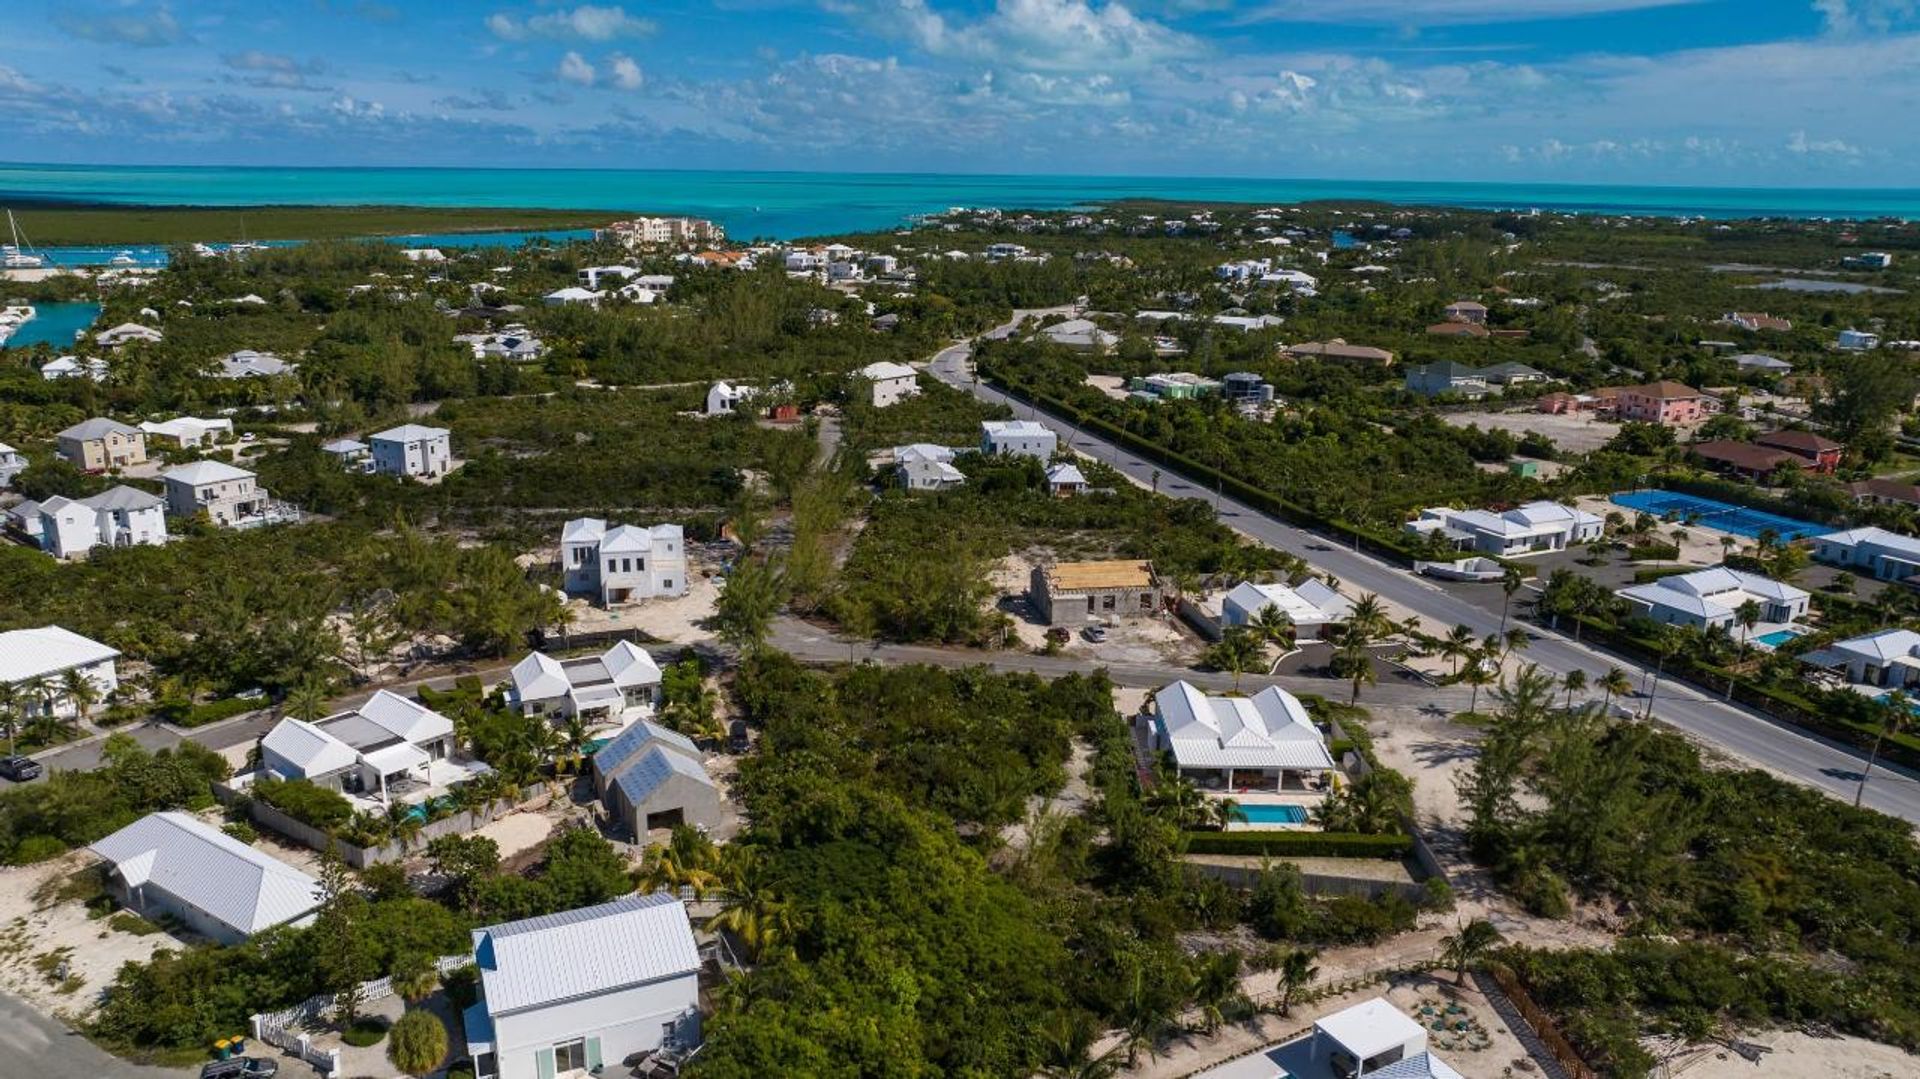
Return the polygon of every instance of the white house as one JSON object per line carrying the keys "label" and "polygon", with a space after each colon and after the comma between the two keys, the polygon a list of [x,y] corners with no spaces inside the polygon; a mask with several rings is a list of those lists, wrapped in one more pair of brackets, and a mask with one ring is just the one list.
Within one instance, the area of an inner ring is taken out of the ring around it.
{"label": "white house", "polygon": [[877,408],[888,407],[908,397],[918,394],[919,390],[914,369],[906,365],[884,361],[868,365],[860,370],[859,375],[870,382],[871,404]]}
{"label": "white house", "polygon": [[595,753],[592,762],[596,792],[611,813],[624,822],[635,842],[643,842],[649,831],[687,825],[710,831],[722,821],[720,790],[705,768],[702,755],[691,738],[647,720],[637,721]]}
{"label": "white house", "polygon": [[570,594],[591,596],[604,608],[653,598],[682,596],[688,592],[688,580],[683,528],[669,523],[655,526],[610,525],[602,519],[580,518],[564,523],[560,546],[566,592]]}
{"label": "white house", "polygon": [[1464,1079],[1462,1074],[1430,1052],[1426,1027],[1378,996],[1318,1020],[1308,1033],[1199,1073],[1198,1079],[1453,1079]]}
{"label": "white house", "polygon": [[323,444],[320,449],[343,467],[358,471],[372,471],[372,452],[369,444],[350,438],[341,438]]}
{"label": "white house", "polygon": [[1839,331],[1835,346],[1837,349],[1849,351],[1868,351],[1878,348],[1880,344],[1879,334],[1851,329]]}
{"label": "white house", "polygon": [[276,925],[310,925],[323,896],[315,878],[182,812],[152,813],[92,844],[88,849],[109,863],[109,890],[118,902],[152,920],[171,917],[200,935],[225,944],[235,944]]}
{"label": "white house", "polygon": [[1049,493],[1057,497],[1069,497],[1084,492],[1088,486],[1088,481],[1084,473],[1072,462],[1061,462],[1048,467],[1045,474],[1045,480]]}
{"label": "white house", "polygon": [[1229,627],[1243,626],[1255,621],[1266,608],[1277,608],[1294,625],[1296,641],[1318,640],[1324,627],[1343,623],[1351,612],[1351,601],[1317,578],[1308,578],[1296,586],[1279,583],[1259,584],[1244,581],[1227,593],[1222,602],[1222,622]]}
{"label": "white house", "polygon": [[213,377],[233,380],[257,377],[272,377],[292,373],[297,367],[272,354],[243,349],[222,357],[218,361],[218,370],[213,372]]}
{"label": "white house", "polygon": [[121,485],[77,501],[56,495],[40,503],[41,547],[61,560],[84,557],[95,547],[120,547],[164,544],[168,537],[165,519],[165,501],[152,493]]}
{"label": "white house", "polygon": [[49,381],[85,377],[96,383],[104,382],[109,373],[109,366],[105,360],[94,358],[83,358],[73,355],[63,355],[43,365],[40,372],[43,380]]}
{"label": "white house", "polygon": [[450,432],[446,429],[409,423],[368,436],[374,472],[408,477],[417,476],[434,477],[448,472],[453,464],[450,449]]}
{"label": "white house", "polygon": [[1904,581],[1920,573],[1920,540],[1875,527],[1863,527],[1814,537],[1814,559],[1825,563],[1859,569],[1881,580]]}
{"label": "white house", "polygon": [[0,443],[0,489],[9,486],[18,475],[29,467],[28,459],[15,448],[4,443]]}
{"label": "white house", "polygon": [[622,1070],[623,1061],[657,1050],[689,1051],[700,1044],[699,977],[701,958],[683,903],[666,893],[626,896],[608,903],[474,930],[474,964],[479,972],[480,998],[462,1014],[466,1045],[475,1062],[475,1079],[575,1079]]}
{"label": "white house", "polygon": [[1920,682],[1920,634],[1906,628],[1892,628],[1832,643],[1825,649],[1802,656],[1808,661],[1843,670],[1849,682],[1857,685],[1909,689]]}
{"label": "white house", "polygon": [[618,277],[624,282],[630,280],[641,272],[638,267],[622,265],[605,265],[580,268],[576,274],[578,284],[588,290],[600,289],[603,278]]}
{"label": "white house", "polygon": [[739,406],[757,394],[757,388],[750,386],[736,386],[724,381],[713,383],[707,394],[705,413],[709,415],[726,415],[733,414]]}
{"label": "white house", "polygon": [[598,307],[604,295],[602,292],[576,286],[570,286],[546,294],[542,299],[546,306],[579,306]]}
{"label": "white house", "polygon": [[1085,351],[1100,349],[1110,349],[1119,343],[1119,336],[1098,326],[1089,319],[1075,318],[1045,327],[1040,331],[1041,335],[1054,343],[1070,349]]}
{"label": "white house", "polygon": [[298,520],[298,513],[286,505],[274,502],[259,485],[255,473],[219,461],[201,460],[171,469],[163,474],[169,512],[178,517],[191,518],[204,511],[215,525],[224,527],[241,528]]}
{"label": "white house", "polygon": [[558,660],[537,651],[529,654],[511,668],[507,696],[509,705],[525,716],[545,716],[557,724],[577,715],[595,726],[621,725],[633,718],[649,716],[660,701],[662,675],[650,654],[631,642],[621,640],[600,655]]}
{"label": "white house", "polygon": [[1759,619],[1752,632],[1762,634],[1789,626],[1806,616],[1810,596],[1805,590],[1757,574],[1721,566],[1665,577],[1651,582],[1620,589],[1615,594],[1628,602],[1634,612],[1664,624],[1735,630],[1738,609],[1750,601],[1758,607]]}
{"label": "white house", "polygon": [[1415,534],[1441,533],[1459,546],[1490,555],[1511,556],[1564,549],[1600,538],[1604,530],[1604,519],[1572,506],[1548,501],[1534,501],[1500,513],[1482,510],[1457,510],[1445,507],[1427,508],[1405,528]]}
{"label": "white house", "polygon": [[945,490],[964,485],[967,476],[952,464],[957,452],[953,448],[921,443],[895,447],[893,451],[898,483],[908,491],[932,491]]}
{"label": "white house", "polygon": [[436,263],[447,261],[444,252],[437,248],[405,248],[401,249],[402,256],[411,262]]}
{"label": "white house", "polygon": [[1035,457],[1043,462],[1051,458],[1058,446],[1058,439],[1054,432],[1043,424],[1029,420],[981,421],[981,452],[988,455],[1011,455]]}
{"label": "white house", "polygon": [[95,337],[96,342],[105,347],[118,348],[131,341],[156,342],[163,340],[164,335],[160,330],[136,323],[124,323],[98,333]]}
{"label": "white house", "polygon": [[1155,692],[1150,723],[1154,750],[1171,752],[1180,774],[1209,789],[1302,790],[1322,780],[1335,766],[1325,739],[1297,698],[1278,687],[1269,687],[1250,697],[1210,697],[1186,681],[1176,681]]}
{"label": "white house", "polygon": [[181,448],[198,448],[231,439],[235,433],[231,418],[204,418],[183,416],[165,421],[143,421],[138,427],[151,438],[163,438],[171,441]]}
{"label": "white house", "polygon": [[118,688],[116,660],[120,653],[111,647],[55,625],[0,632],[0,682],[21,692],[21,706],[29,717],[49,714],[62,717],[76,717],[78,708],[63,686],[67,671],[78,671],[94,688],[96,697],[102,700]]}
{"label": "white house", "polygon": [[1733,356],[1733,360],[1740,369],[1772,373],[1787,373],[1793,370],[1792,364],[1769,355],[1756,353],[1744,353]]}
{"label": "white house", "polygon": [[363,796],[384,805],[423,795],[430,789],[467,775],[471,769],[450,764],[455,754],[455,733],[451,720],[421,704],[387,690],[379,690],[363,705],[311,723],[290,717],[281,719],[260,741],[261,773],[282,780],[305,780],[350,796]]}

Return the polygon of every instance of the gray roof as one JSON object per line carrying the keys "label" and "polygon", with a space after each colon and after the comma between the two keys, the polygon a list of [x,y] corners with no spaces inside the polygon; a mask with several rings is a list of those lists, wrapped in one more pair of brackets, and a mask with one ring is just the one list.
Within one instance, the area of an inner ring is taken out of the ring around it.
{"label": "gray roof", "polygon": [[130,888],[144,885],[160,889],[242,933],[250,934],[299,918],[319,905],[318,882],[312,877],[181,812],[153,813],[94,843],[89,849],[110,862]]}
{"label": "gray roof", "polygon": [[106,417],[96,417],[81,422],[59,432],[57,437],[86,441],[103,439],[112,434],[119,434],[125,436],[139,436],[143,433],[136,427]]}
{"label": "gray roof", "polygon": [[473,937],[475,962],[480,972],[488,1014],[495,1016],[604,993],[639,984],[697,972],[701,962],[685,908],[678,899],[663,893],[627,896],[605,904],[474,930]]}
{"label": "gray roof", "polygon": [[610,774],[638,756],[650,744],[663,743],[697,760],[702,756],[695,743],[686,736],[649,720],[640,720],[630,726],[596,752],[593,757],[593,764],[603,775]]}
{"label": "gray roof", "polygon": [[118,485],[97,494],[77,501],[97,511],[134,511],[164,506],[164,500],[157,495],[126,485]]}
{"label": "gray roof", "polygon": [[689,758],[657,741],[637,759],[614,775],[612,782],[624,795],[629,805],[644,806],[653,794],[677,774],[706,787],[718,789],[700,761]]}

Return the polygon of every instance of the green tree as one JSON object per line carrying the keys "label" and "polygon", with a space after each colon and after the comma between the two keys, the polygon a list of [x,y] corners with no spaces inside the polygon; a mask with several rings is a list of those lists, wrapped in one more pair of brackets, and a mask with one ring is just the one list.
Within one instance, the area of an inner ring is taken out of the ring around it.
{"label": "green tree", "polygon": [[1210,1035],[1216,1032],[1224,1020],[1224,1011],[1231,1002],[1245,997],[1240,988],[1241,956],[1237,951],[1224,951],[1204,954],[1194,959],[1190,995],[1202,1014],[1203,1029]]}
{"label": "green tree", "polygon": [[367,902],[355,885],[344,861],[331,850],[321,856],[318,881],[319,910],[308,938],[314,948],[314,964],[324,990],[334,999],[336,1019],[342,1029],[350,1027],[359,1014],[361,984],[374,974],[373,958],[360,944],[360,931],[367,918]]}
{"label": "green tree", "polygon": [[1579,669],[1575,669],[1566,673],[1562,680],[1562,685],[1566,693],[1566,709],[1571,710],[1573,706],[1573,698],[1575,694],[1586,689],[1588,682],[1588,677],[1585,671]]}
{"label": "green tree", "polygon": [[1863,801],[1865,787],[1878,757],[1883,741],[1886,737],[1902,733],[1913,725],[1915,718],[1913,703],[1904,691],[1896,690],[1886,696],[1879,707],[1874,740],[1864,769],[1857,785],[1854,806],[1859,807]]}
{"label": "green tree", "polygon": [[1241,627],[1230,627],[1219,642],[1208,648],[1205,654],[1206,662],[1217,669],[1231,672],[1234,678],[1233,691],[1239,693],[1241,676],[1247,671],[1257,669],[1264,657],[1264,648],[1254,631]]}
{"label": "green tree", "polygon": [[1311,983],[1319,972],[1314,962],[1317,957],[1316,951],[1295,948],[1287,951],[1282,958],[1279,965],[1278,987],[1280,991],[1280,1015],[1291,1016],[1291,1006],[1297,993]]}
{"label": "green tree", "polygon": [[1442,938],[1441,947],[1443,960],[1456,971],[1456,982],[1463,985],[1467,970],[1483,961],[1488,953],[1501,941],[1501,933],[1486,919],[1475,919],[1461,927],[1459,931]]}
{"label": "green tree", "polygon": [[1524,587],[1525,579],[1518,569],[1512,566],[1506,566],[1502,572],[1501,587],[1503,595],[1503,603],[1500,627],[1500,632],[1504,633],[1507,628],[1509,613],[1513,597]]}
{"label": "green tree", "polygon": [[411,1075],[424,1076],[438,1069],[448,1052],[449,1040],[445,1026],[436,1014],[425,1010],[408,1010],[388,1031],[387,1055],[391,1063],[401,1071]]}
{"label": "green tree", "polygon": [[748,654],[757,653],[762,649],[771,631],[772,621],[784,600],[784,592],[779,573],[763,559],[743,558],[734,565],[716,602],[714,620],[716,631],[721,640]]}
{"label": "green tree", "polygon": [[777,955],[788,946],[794,929],[793,909],[781,894],[765,856],[750,847],[729,845],[721,862],[721,911],[707,921],[708,932],[725,932],[742,943],[750,957],[766,959]]}

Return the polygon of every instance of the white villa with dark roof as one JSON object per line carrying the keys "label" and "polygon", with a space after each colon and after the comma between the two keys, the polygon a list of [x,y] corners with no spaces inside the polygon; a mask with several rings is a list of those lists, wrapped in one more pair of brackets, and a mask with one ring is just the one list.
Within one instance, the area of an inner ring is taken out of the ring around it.
{"label": "white villa with dark roof", "polygon": [[1664,624],[1735,630],[1739,608],[1751,601],[1759,610],[1759,621],[1750,631],[1757,636],[1788,628],[1806,615],[1810,598],[1806,591],[1761,575],[1722,566],[1716,566],[1620,589],[1615,594],[1628,602],[1634,612]]}
{"label": "white villa with dark roof", "polygon": [[316,879],[182,812],[162,812],[149,815],[92,844],[88,849],[109,862],[108,887],[117,902],[151,920],[169,916],[199,935],[224,944],[235,944],[276,925],[310,925],[322,900]]}
{"label": "white villa with dark roof", "polygon": [[1277,608],[1294,626],[1296,641],[1318,640],[1324,627],[1343,623],[1351,612],[1351,602],[1333,588],[1317,578],[1309,578],[1296,585],[1243,582],[1227,593],[1221,604],[1222,623],[1227,627],[1244,626],[1254,621],[1267,608]]}
{"label": "white villa with dark roof", "polygon": [[1418,534],[1440,533],[1459,546],[1490,555],[1511,556],[1562,550],[1597,539],[1605,532],[1603,518],[1572,506],[1543,500],[1531,502],[1503,512],[1474,509],[1458,510],[1447,507],[1435,507],[1422,510],[1419,517],[1407,524],[1406,531]]}
{"label": "white villa with dark roof", "polygon": [[452,721],[421,704],[387,690],[380,690],[361,706],[310,723],[290,717],[281,719],[260,741],[261,774],[281,780],[303,780],[384,806],[397,802],[414,802],[456,781],[487,770],[485,765],[455,761],[455,736]]}
{"label": "white villa with dark roof", "polygon": [[655,598],[685,596],[689,586],[683,528],[670,523],[652,526],[611,525],[599,518],[570,519],[563,525],[560,548],[566,593],[589,596],[603,608]]}
{"label": "white villa with dark roof", "polygon": [[446,429],[409,423],[385,430],[368,436],[374,472],[405,477],[433,477],[443,475],[454,466],[450,448],[450,432]]}
{"label": "white villa with dark roof", "polygon": [[1297,698],[1278,687],[1269,687],[1250,697],[1210,697],[1186,681],[1175,681],[1154,693],[1150,735],[1153,750],[1170,752],[1181,775],[1208,789],[1303,790],[1319,783],[1335,766],[1326,740]]}
{"label": "white villa with dark roof", "polygon": [[474,930],[474,964],[479,972],[480,998],[463,1013],[464,1038],[475,1063],[475,1079],[576,1079],[591,1074],[620,1072],[641,1055],[662,1052],[682,1057],[700,1044],[699,977],[702,959],[683,903],[664,893],[626,896],[605,904]]}
{"label": "white villa with dark roof", "polygon": [[720,790],[705,768],[703,756],[691,738],[647,720],[639,720],[595,753],[592,762],[596,792],[611,813],[624,822],[635,843],[643,842],[649,832],[686,824],[708,832],[719,825],[722,819]]}
{"label": "white villa with dark roof", "polygon": [[[68,671],[77,671],[91,683],[98,699],[103,700],[118,688],[116,661],[120,651],[56,625],[0,631],[0,685],[10,686],[21,694],[19,704],[25,713],[23,719],[46,713],[67,719],[78,715],[75,704],[65,691],[63,683]],[[34,686],[47,687],[44,693],[29,690]]]}
{"label": "white villa with dark roof", "polygon": [[633,718],[650,716],[660,700],[662,675],[659,666],[647,652],[631,642],[621,640],[600,655],[561,660],[534,651],[513,666],[509,676],[508,704],[525,716],[545,716],[557,724],[577,715],[594,726],[621,725]]}
{"label": "white villa with dark roof", "polygon": [[62,560],[84,557],[97,547],[122,547],[165,544],[168,538],[164,499],[145,491],[122,484],[78,501],[57,495],[39,503],[39,541],[42,549]]}

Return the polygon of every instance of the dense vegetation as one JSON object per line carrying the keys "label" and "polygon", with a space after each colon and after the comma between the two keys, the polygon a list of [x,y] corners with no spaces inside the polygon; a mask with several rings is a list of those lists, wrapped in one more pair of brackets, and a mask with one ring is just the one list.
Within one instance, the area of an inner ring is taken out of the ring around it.
{"label": "dense vegetation", "polygon": [[152,754],[126,734],[110,736],[102,746],[102,767],[91,771],[55,771],[40,784],[13,786],[0,794],[0,863],[15,865],[39,861],[94,842],[152,811],[209,807],[213,802],[211,782],[226,778],[230,769],[218,754],[190,741]]}

